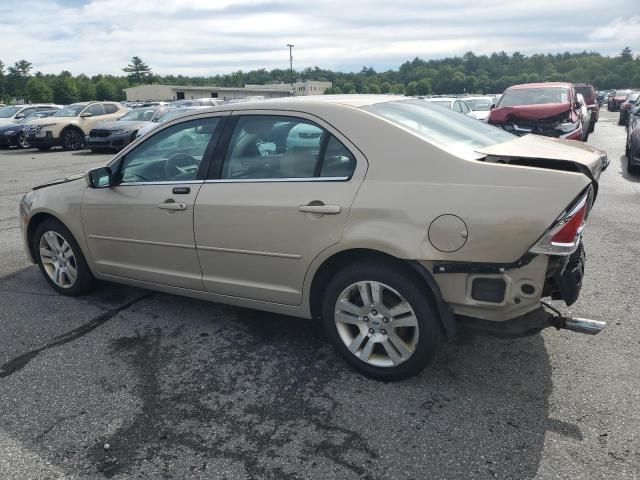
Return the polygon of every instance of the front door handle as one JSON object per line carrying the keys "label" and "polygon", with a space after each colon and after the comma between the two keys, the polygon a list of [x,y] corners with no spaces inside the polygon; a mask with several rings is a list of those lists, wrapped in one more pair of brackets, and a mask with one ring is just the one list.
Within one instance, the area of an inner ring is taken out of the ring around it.
{"label": "front door handle", "polygon": [[339,214],[341,211],[341,207],[338,205],[314,204],[307,205],[302,205],[298,207],[298,211],[306,213],[326,214],[331,215]]}
{"label": "front door handle", "polygon": [[166,201],[166,202],[158,204],[157,205],[158,208],[162,209],[175,211],[180,210],[186,210],[187,206],[185,203],[180,203],[173,201]]}

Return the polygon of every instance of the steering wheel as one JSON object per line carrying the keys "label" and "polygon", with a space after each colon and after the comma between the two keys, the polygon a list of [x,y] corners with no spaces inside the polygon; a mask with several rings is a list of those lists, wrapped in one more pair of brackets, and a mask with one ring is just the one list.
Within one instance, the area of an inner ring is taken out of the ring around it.
{"label": "steering wheel", "polygon": [[171,179],[183,174],[189,173],[191,169],[198,167],[199,163],[195,158],[187,154],[181,153],[177,153],[168,158],[165,164],[165,177]]}

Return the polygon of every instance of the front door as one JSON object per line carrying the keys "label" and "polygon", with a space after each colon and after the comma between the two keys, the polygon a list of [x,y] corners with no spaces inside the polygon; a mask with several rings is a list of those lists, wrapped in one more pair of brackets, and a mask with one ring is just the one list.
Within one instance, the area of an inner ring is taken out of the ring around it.
{"label": "front door", "polygon": [[238,117],[220,168],[202,187],[196,202],[194,228],[205,288],[212,293],[290,305],[300,304],[302,300],[302,286],[309,263],[323,250],[339,241],[351,205],[366,170],[366,160],[358,159],[338,138],[312,120],[300,117],[255,114]]}
{"label": "front door", "polygon": [[203,182],[200,171],[217,142],[220,120],[216,118],[202,118],[182,122],[159,131],[121,158],[115,176],[116,185],[109,188],[87,189],[82,205],[82,217],[86,240],[97,271],[106,275],[203,291],[202,275],[195,246],[193,228],[193,215],[195,199]]}

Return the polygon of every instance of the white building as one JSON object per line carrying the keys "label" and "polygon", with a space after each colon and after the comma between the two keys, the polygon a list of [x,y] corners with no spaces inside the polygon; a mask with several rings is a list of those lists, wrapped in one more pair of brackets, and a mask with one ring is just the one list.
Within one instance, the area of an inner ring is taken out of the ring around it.
{"label": "white building", "polygon": [[[190,86],[160,85],[153,84],[141,85],[125,89],[127,101],[161,101],[186,100],[205,98],[220,98],[226,100],[258,96],[269,98],[286,97],[291,95],[291,84],[283,84],[257,85],[245,85],[245,87]],[[332,87],[332,82],[312,81],[299,81],[294,83],[293,90],[293,95],[319,95],[324,94],[325,90]]]}

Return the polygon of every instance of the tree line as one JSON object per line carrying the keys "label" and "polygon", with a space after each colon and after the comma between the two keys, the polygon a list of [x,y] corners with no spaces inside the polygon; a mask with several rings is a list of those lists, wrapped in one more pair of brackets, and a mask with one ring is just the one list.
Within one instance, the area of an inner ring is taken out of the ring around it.
{"label": "tree line", "polygon": [[[599,89],[634,87],[640,89],[640,55],[634,55],[628,46],[614,58],[594,52],[524,55],[518,52],[511,54],[496,52],[489,55],[477,55],[470,51],[461,56],[430,60],[417,58],[405,62],[396,70],[378,72],[371,67],[364,67],[358,72],[336,72],[315,66],[294,71],[294,79],[332,81],[334,86],[326,93],[391,93],[411,95],[479,93],[499,93],[512,84],[549,81],[589,82]],[[20,60],[8,67],[0,60],[0,101],[7,103],[17,98],[32,102],[52,102],[64,104],[88,100],[125,100],[124,88],[145,83],[204,86],[239,87],[249,84],[288,83],[290,73],[288,69],[260,69],[244,72],[240,70],[229,74],[208,76],[156,75],[142,59],[134,56],[129,65],[123,68],[124,75],[74,75],[66,70],[57,75],[35,72],[32,64],[26,60]]]}

